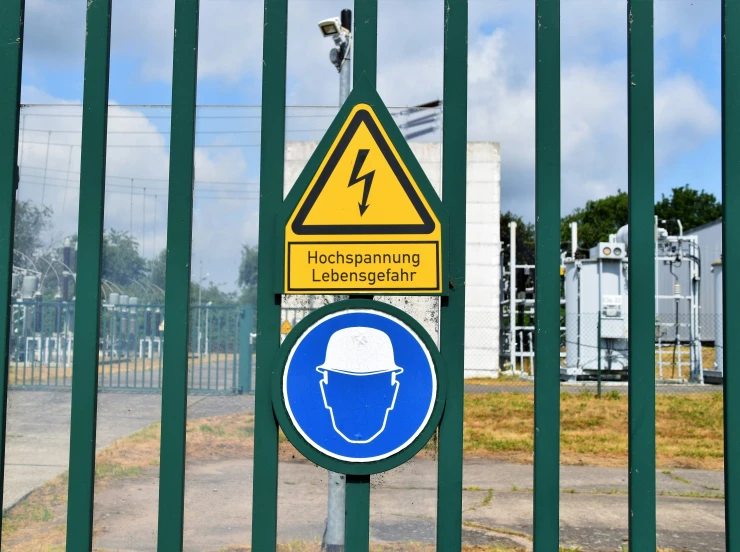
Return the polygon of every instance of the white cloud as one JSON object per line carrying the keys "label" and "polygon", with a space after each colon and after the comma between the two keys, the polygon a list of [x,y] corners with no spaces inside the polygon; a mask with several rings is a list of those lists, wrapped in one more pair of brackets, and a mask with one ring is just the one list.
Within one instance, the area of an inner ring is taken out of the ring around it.
{"label": "white cloud", "polygon": [[721,115],[717,108],[710,103],[706,93],[690,75],[679,74],[661,81],[656,87],[655,117],[656,135],[656,160],[659,165],[665,164],[677,156],[689,152],[720,132],[721,126]]}
{"label": "white cloud", "polygon": [[[153,119],[162,116],[162,110],[140,109],[112,105],[109,111],[105,227],[131,232],[141,245],[146,256],[151,257],[165,247],[169,164],[168,140],[161,127],[168,128],[168,119]],[[22,111],[21,148],[20,154],[21,178],[19,197],[49,206],[54,210],[54,232],[45,238],[52,244],[77,231],[79,195],[81,112],[79,105],[67,105],[40,89],[24,89],[24,95],[60,105],[54,106],[27,107]],[[256,237],[257,201],[245,199],[244,187],[223,183],[248,181],[249,166],[241,148],[214,148],[196,147],[195,154],[196,193],[194,219],[193,256],[206,260],[212,280],[226,283],[228,288],[233,288],[237,277],[239,254],[242,242],[255,243]]]}
{"label": "white cloud", "polygon": [[[626,54],[627,0],[563,0],[561,21],[562,95],[563,211],[567,211],[586,200],[626,188]],[[493,140],[501,143],[503,179],[503,206],[532,217],[534,184],[534,5],[520,0],[470,0],[469,137],[475,140]],[[720,21],[717,1],[657,0],[655,11],[656,53],[656,158],[659,168],[701,146],[719,132],[718,112],[704,83],[691,74],[678,74],[672,69],[686,52],[695,55],[702,36]],[[412,104],[442,97],[443,0],[379,1],[378,88],[388,105]],[[264,4],[259,0],[222,0],[201,2],[199,69],[201,84],[260,82]],[[289,3],[288,64],[288,103],[295,105],[335,105],[337,101],[338,75],[326,58],[332,42],[321,37],[315,22],[338,12],[348,4],[341,0],[314,0]],[[145,79],[169,82],[171,72],[174,1],[114,0],[113,53],[130,60]],[[28,30],[37,44],[30,49],[32,56],[81,60],[81,50],[74,36],[84,25],[84,12],[77,7],[64,10],[50,0],[28,0]],[[210,151],[210,174],[220,174],[227,157],[217,159]],[[240,220],[240,225],[254,229],[254,225]],[[679,52],[667,46],[679,44]],[[163,162],[151,161],[152,168]],[[131,159],[121,159],[122,167]]]}

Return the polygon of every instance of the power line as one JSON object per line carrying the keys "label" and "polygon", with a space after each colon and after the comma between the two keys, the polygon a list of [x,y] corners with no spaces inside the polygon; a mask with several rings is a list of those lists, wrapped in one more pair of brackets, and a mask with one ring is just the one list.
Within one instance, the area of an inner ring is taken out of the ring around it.
{"label": "power line", "polygon": [[[196,188],[195,192],[216,192],[239,193],[250,193],[259,194],[258,190],[250,189],[241,190],[232,188],[228,189],[207,187],[199,190]],[[42,184],[46,180],[51,180],[69,183],[67,179],[59,177],[45,177],[38,175],[34,175],[21,173],[21,178],[31,178],[40,180],[42,182],[30,182],[36,184]],[[105,187],[116,187],[126,189],[132,189],[134,188],[141,189],[146,187],[132,185],[118,184],[106,182]],[[168,191],[168,187],[154,186],[149,186],[150,189],[162,191],[166,193]],[[71,188],[79,189],[79,186],[67,186]],[[128,179],[132,181],[138,180],[134,178]]]}
{"label": "power line", "polygon": [[[135,144],[107,144],[107,148],[158,148],[169,149],[169,144],[153,144],[149,145]],[[219,145],[215,144],[195,145],[196,148],[245,148],[260,147],[260,142],[255,144],[223,144]],[[24,144],[32,144],[52,146],[81,147],[81,144],[55,143],[50,143],[44,142],[19,140],[19,143]]]}
{"label": "power line", "polygon": [[[262,130],[222,130],[218,131],[196,131],[196,136],[205,134],[209,135],[236,134],[260,134]],[[106,134],[120,134],[169,135],[172,131],[114,131],[108,130]],[[77,134],[81,134],[82,130],[56,130],[28,128],[21,129],[28,132],[54,133]],[[327,128],[316,128],[312,129],[286,129],[286,133],[309,132],[326,132]],[[28,142],[32,144],[37,142]]]}
{"label": "power line", "polygon": [[[194,192],[195,197],[199,199],[259,199],[259,193],[255,192],[245,191],[241,192],[237,190],[209,190],[197,191]],[[138,189],[145,189],[141,187],[134,187],[133,192],[129,187],[122,190],[111,190],[106,186],[105,194],[132,195],[151,197],[156,197],[160,194],[155,194],[136,191]],[[46,183],[46,186],[51,188],[80,190],[79,186],[70,186]],[[21,180],[19,184],[28,185],[44,186],[44,182],[37,182],[25,180]]]}
{"label": "power line", "polygon": [[[259,186],[259,182],[254,182],[246,181],[242,182],[234,181],[224,181],[202,180],[195,179],[197,183],[206,184],[232,185],[237,186]],[[133,178],[138,181],[169,182],[169,179],[163,178],[139,177],[113,175],[105,174],[106,178],[122,179],[127,180]],[[67,171],[63,169],[55,169],[25,165],[20,165],[20,169],[46,170],[53,172],[69,173],[79,175],[80,171]],[[38,176],[36,175],[27,175],[30,176]]]}

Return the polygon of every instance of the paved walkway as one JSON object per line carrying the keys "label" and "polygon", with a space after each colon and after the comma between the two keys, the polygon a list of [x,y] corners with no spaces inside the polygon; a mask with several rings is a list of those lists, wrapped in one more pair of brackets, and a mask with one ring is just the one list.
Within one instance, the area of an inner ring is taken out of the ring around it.
{"label": "paved walkway", "polygon": [[[9,392],[5,482],[3,500],[3,510],[7,509],[35,488],[62,473],[68,469],[71,391],[30,391],[12,390]],[[102,450],[117,440],[160,420],[161,404],[161,395],[154,393],[100,393],[98,399],[97,449]],[[253,409],[253,397],[244,395],[238,396],[195,396],[188,397],[189,417],[197,418]]]}
{"label": "paved walkway", "polygon": [[[67,391],[11,391],[9,396],[7,461],[3,507],[7,508],[35,488],[68,468],[71,393]],[[252,459],[217,459],[188,464],[186,487],[185,550],[199,551],[218,550],[230,544],[248,543],[251,537],[252,481]],[[508,536],[501,529],[532,534],[532,467],[487,460],[468,460],[465,464],[463,503],[466,523],[465,541],[471,543],[529,544],[526,538]],[[627,473],[625,469],[566,466],[561,468],[560,524],[563,544],[583,546],[583,550],[617,550],[627,537]],[[679,550],[714,551],[724,550],[724,500],[698,496],[716,496],[723,491],[723,473],[694,470],[674,470],[668,474],[657,472],[659,545]],[[436,511],[436,463],[431,460],[416,460],[392,472],[372,478],[372,538],[380,543],[407,540],[434,542]],[[155,550],[158,494],[158,469],[150,468],[145,477],[122,480],[97,494],[95,512],[96,546],[108,550],[133,551]],[[309,463],[281,463],[279,485],[279,539],[286,541],[292,539],[321,540],[326,509],[326,472]],[[98,450],[160,419],[161,398],[160,394],[105,393],[99,394]],[[187,399],[191,419],[254,409],[252,396],[192,396]]]}
{"label": "paved walkway", "polygon": [[[203,461],[189,465],[186,478],[185,533],[185,550],[195,552],[220,550],[230,545],[248,543],[251,538],[252,459]],[[464,539],[467,543],[520,545],[531,549],[531,539],[509,536],[510,531],[532,535],[532,467],[487,460],[472,460],[465,463],[463,500],[465,528]],[[627,471],[622,469],[564,466],[561,470],[560,519],[562,545],[582,547],[583,551],[613,551],[626,542],[628,532]],[[724,500],[690,496],[719,494],[723,484],[722,473],[693,470],[675,470],[670,474],[656,473],[659,495],[657,507],[659,545],[677,550],[704,552],[724,550]],[[436,463],[432,460],[416,460],[398,469],[372,478],[371,505],[371,538],[376,542],[420,541],[434,543],[436,511]],[[108,550],[127,551],[155,551],[156,538],[158,478],[154,468],[147,477],[123,481],[96,496],[95,546]],[[279,475],[278,537],[280,541],[321,539],[326,509],[326,471],[307,463],[281,463]]]}

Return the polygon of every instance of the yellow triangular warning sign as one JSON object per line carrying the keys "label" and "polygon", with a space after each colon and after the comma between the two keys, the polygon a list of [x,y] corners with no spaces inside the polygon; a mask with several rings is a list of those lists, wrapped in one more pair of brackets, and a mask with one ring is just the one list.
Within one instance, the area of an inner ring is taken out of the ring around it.
{"label": "yellow triangular warning sign", "polygon": [[291,226],[292,231],[298,235],[391,234],[396,235],[433,233],[437,224],[398,154],[369,106],[360,104],[348,120],[342,132],[331,148],[298,210]]}
{"label": "yellow triangular warning sign", "polygon": [[373,88],[353,90],[354,97],[368,97],[368,101],[346,104],[330,130],[332,137],[323,141],[300,176],[277,221],[283,232],[283,285],[280,292],[290,294],[354,293],[381,294],[444,294],[443,263],[443,228],[440,219],[441,206],[434,190],[405,143],[393,120]]}
{"label": "yellow triangular warning sign", "polygon": [[280,327],[280,330],[281,334],[287,334],[292,330],[292,326],[288,320],[284,320]]}

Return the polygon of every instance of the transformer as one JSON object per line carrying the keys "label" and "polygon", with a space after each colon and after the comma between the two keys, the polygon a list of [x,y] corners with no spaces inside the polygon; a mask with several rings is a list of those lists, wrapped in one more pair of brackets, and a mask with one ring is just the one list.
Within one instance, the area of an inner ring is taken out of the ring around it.
{"label": "transformer", "polygon": [[565,366],[561,366],[561,379],[572,381],[596,377],[600,366],[604,379],[621,379],[626,375],[628,366],[627,347],[628,318],[627,267],[624,253],[626,246],[620,243],[601,243],[591,250],[591,260],[565,260],[565,345],[566,353]]}

